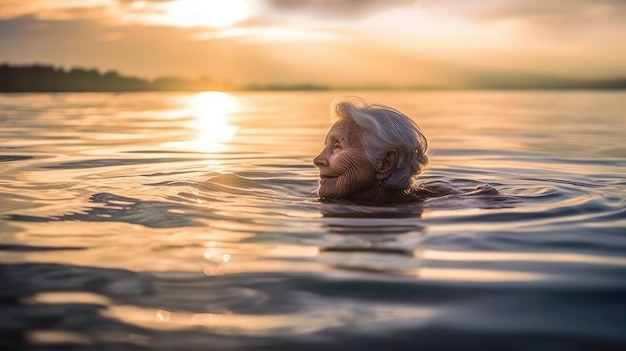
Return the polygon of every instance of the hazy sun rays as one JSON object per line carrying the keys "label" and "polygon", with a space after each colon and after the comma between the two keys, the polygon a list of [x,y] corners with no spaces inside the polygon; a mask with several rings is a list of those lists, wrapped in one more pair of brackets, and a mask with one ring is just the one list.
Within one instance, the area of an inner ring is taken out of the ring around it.
{"label": "hazy sun rays", "polygon": [[238,110],[238,104],[236,99],[232,95],[221,92],[202,92],[194,96],[184,113],[195,117],[184,125],[190,128],[197,132],[197,136],[193,140],[178,142],[166,143],[170,146],[204,152],[218,152],[225,151],[226,147],[225,143],[233,138],[239,127],[229,124],[229,116]]}
{"label": "hazy sun rays", "polygon": [[153,15],[152,20],[162,24],[171,25],[179,27],[193,27],[200,26],[217,28],[226,27],[251,16],[252,12],[252,4],[251,0],[231,0],[227,1],[209,0],[176,0],[154,5],[157,6],[159,11]]}

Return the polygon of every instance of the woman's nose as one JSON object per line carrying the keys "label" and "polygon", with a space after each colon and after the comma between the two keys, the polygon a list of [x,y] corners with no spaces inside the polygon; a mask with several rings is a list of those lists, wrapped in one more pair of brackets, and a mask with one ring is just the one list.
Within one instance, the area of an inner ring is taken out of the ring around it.
{"label": "woman's nose", "polygon": [[314,165],[319,168],[324,166],[328,165],[328,161],[326,156],[325,154],[326,148],[324,148],[313,160]]}

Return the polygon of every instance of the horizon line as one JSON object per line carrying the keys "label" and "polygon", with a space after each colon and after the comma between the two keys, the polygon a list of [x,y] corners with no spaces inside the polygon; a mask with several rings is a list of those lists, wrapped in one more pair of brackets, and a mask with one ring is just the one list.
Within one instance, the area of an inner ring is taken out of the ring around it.
{"label": "horizon line", "polygon": [[[435,91],[452,90],[626,90],[626,77],[587,79],[579,79],[505,73],[499,76],[495,71],[476,76],[464,82],[456,84],[413,84],[409,85],[379,84],[345,85],[304,82],[296,83],[259,83],[237,84],[226,81],[217,81],[206,75],[202,75],[195,78],[187,78],[172,76],[162,76],[151,79],[119,74],[116,70],[103,71],[96,68],[88,68],[73,66],[69,69],[49,64],[36,63],[30,64],[12,64],[2,61],[0,68],[0,92],[126,92],[161,91],[194,92],[215,90],[220,91],[319,91],[376,90],[383,91],[406,90]],[[40,74],[47,74],[46,80],[41,80]]]}

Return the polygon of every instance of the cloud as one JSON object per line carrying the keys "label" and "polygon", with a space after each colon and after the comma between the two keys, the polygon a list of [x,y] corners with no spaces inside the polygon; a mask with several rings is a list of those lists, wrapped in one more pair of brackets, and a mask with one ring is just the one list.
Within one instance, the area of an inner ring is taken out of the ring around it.
{"label": "cloud", "polygon": [[377,11],[386,9],[412,5],[418,1],[414,0],[389,0],[385,1],[379,0],[266,0],[266,3],[270,10],[282,12],[297,12],[346,18],[363,16]]}
{"label": "cloud", "polygon": [[[275,15],[288,14],[334,18],[357,18],[390,9],[419,7],[425,9],[434,9],[444,13],[482,22],[507,20],[522,21],[539,21],[575,24],[584,21],[605,19],[618,20],[626,16],[626,0],[554,0],[546,1],[524,0],[479,0],[475,1],[459,0],[250,0],[256,8],[264,8],[266,13]],[[165,4],[174,2],[177,0],[104,0],[82,1],[71,0],[61,1],[33,0],[29,1],[15,0],[0,1],[0,18],[13,18],[26,15],[34,15],[39,18],[67,19],[70,15],[76,18],[92,18],[95,13],[102,13],[102,9],[107,8],[111,17],[119,12],[136,13],[151,13]],[[207,0],[197,0],[198,8]]]}
{"label": "cloud", "polygon": [[119,3],[123,5],[127,5],[135,3],[162,3],[176,1],[174,0],[115,0]]}
{"label": "cloud", "polygon": [[[519,0],[499,1],[423,0],[418,2],[405,0],[374,1],[337,0],[333,1],[279,0],[264,0],[265,7],[227,28],[198,27],[186,28],[141,20],[156,8],[173,0],[98,0],[86,2],[68,1],[64,7],[47,8],[47,20],[36,11],[8,20],[0,20],[0,40],[3,61],[21,63],[39,62],[60,65],[118,69],[120,73],[150,77],[165,75],[195,76],[204,74],[243,83],[253,82],[294,84],[306,82],[346,85],[371,84],[433,84],[458,81],[477,70],[495,70],[581,77],[623,76],[626,72],[625,28],[626,1],[599,0],[591,2],[579,0],[555,0],[543,3]],[[36,2],[16,1],[12,4],[32,4]],[[0,1],[0,14],[3,4],[12,3]]]}
{"label": "cloud", "polygon": [[92,19],[97,18],[102,19],[113,20],[121,15],[151,14],[159,10],[158,6],[164,4],[173,2],[177,0],[93,0],[89,1],[71,0],[52,1],[46,0],[32,0],[28,1],[18,0],[5,0],[0,2],[0,18],[7,19],[29,16],[45,20],[59,20]]}
{"label": "cloud", "polygon": [[544,1],[522,0],[486,0],[469,2],[462,0],[424,0],[420,3],[425,6],[439,9],[460,15],[464,17],[480,21],[520,20],[527,21],[537,21],[544,20],[557,21],[561,24],[565,22],[575,23],[580,20],[598,18],[621,18],[626,12],[626,1],[620,0],[558,0]]}

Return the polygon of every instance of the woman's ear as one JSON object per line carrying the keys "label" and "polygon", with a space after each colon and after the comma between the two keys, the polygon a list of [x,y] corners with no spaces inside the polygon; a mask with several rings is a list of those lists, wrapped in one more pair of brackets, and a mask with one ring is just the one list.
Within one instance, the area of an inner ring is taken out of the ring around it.
{"label": "woman's ear", "polygon": [[388,178],[395,169],[397,164],[398,158],[396,151],[391,150],[386,153],[384,157],[379,163],[376,175],[376,180],[383,180]]}

